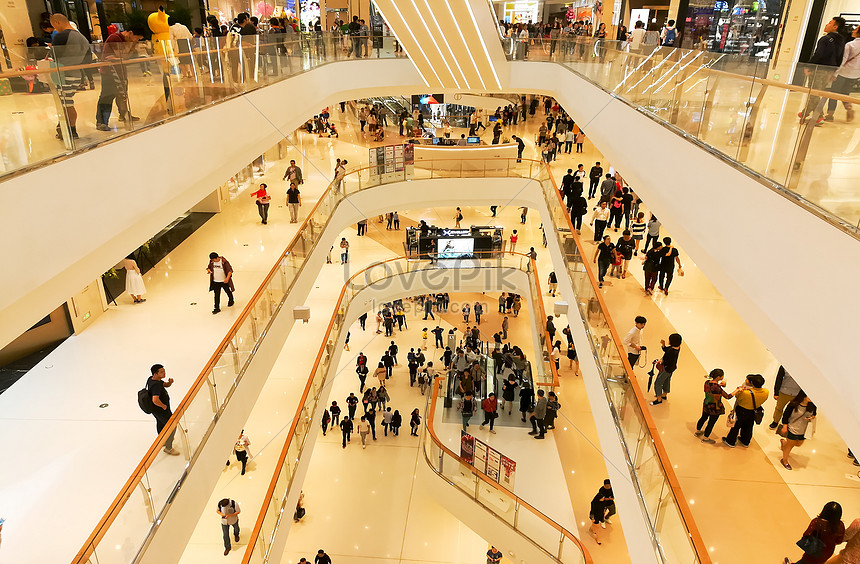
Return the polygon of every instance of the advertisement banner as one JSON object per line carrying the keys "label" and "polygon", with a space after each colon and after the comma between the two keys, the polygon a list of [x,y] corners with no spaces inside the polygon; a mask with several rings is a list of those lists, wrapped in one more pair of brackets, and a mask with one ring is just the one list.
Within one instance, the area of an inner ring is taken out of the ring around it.
{"label": "advertisement banner", "polygon": [[514,484],[516,468],[516,462],[502,454],[501,461],[502,473],[499,482],[505,488],[512,492],[514,491]]}
{"label": "advertisement banner", "polygon": [[474,450],[474,457],[473,466],[481,472],[486,474],[488,451],[488,446],[480,440],[475,439]]}
{"label": "advertisement banner", "polygon": [[463,461],[469,464],[473,464],[474,459],[475,441],[474,437],[463,431],[461,431],[460,456]]}
{"label": "advertisement banner", "polygon": [[486,475],[498,483],[500,479],[501,463],[502,455],[497,451],[491,447],[487,447]]}

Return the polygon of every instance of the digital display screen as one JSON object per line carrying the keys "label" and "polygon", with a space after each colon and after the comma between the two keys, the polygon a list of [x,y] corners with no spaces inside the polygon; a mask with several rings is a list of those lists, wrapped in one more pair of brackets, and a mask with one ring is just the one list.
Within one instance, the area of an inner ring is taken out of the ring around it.
{"label": "digital display screen", "polygon": [[420,105],[444,104],[444,94],[440,94],[430,95],[426,94],[424,95],[412,95],[412,100],[413,107]]}
{"label": "digital display screen", "polygon": [[467,143],[470,144],[479,144],[480,142],[480,137],[468,137],[467,139]]}
{"label": "digital display screen", "polygon": [[474,254],[474,238],[468,237],[462,238],[438,238],[438,258],[443,259],[473,258]]}

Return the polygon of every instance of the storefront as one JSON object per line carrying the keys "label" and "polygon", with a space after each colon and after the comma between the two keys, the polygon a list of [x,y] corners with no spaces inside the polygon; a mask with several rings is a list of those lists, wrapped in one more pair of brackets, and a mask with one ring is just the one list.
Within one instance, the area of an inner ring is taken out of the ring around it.
{"label": "storefront", "polygon": [[510,23],[526,23],[531,22],[536,23],[541,21],[541,2],[524,0],[510,2],[502,2],[494,3],[498,19]]}
{"label": "storefront", "polygon": [[769,60],[772,54],[779,29],[779,21],[785,4],[784,0],[690,0],[685,8],[682,2],[680,13],[686,13],[681,34],[681,47],[689,49],[699,49],[716,52],[746,56],[764,61]]}

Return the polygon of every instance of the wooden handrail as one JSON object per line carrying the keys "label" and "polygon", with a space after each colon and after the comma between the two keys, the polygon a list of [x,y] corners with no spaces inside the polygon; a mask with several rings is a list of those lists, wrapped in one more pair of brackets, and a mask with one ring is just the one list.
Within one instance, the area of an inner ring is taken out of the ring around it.
{"label": "wooden handrail", "polygon": [[177,407],[172,416],[126,482],[72,562],[83,564],[87,562],[94,549],[135,489],[158,454],[161,447],[162,440],[175,430],[179,421],[203,386],[209,374],[214,368],[218,360],[232,339],[237,335],[242,324],[247,319],[260,297],[276,274],[282,261],[300,238],[309,221],[327,194],[325,191],[310,212],[249,301],[218,346],[193,384]]}
{"label": "wooden handrail", "polygon": [[431,405],[425,419],[425,424],[430,437],[437,447],[453,458],[469,468],[474,475],[488,485],[528,510],[558,532],[573,542],[580,550],[587,564],[593,564],[593,560],[588,551],[575,535],[527,502],[509,490],[501,486],[494,480],[464,460],[444,445],[437,435],[433,424],[434,422],[440,384],[444,381],[445,377],[439,375],[434,381],[431,392]]}
{"label": "wooden handrail", "polygon": [[[623,344],[602,294],[599,290],[597,279],[586,257],[583,246],[568,214],[563,214],[580,255],[584,259],[582,263],[584,267],[608,326],[613,343],[617,349],[632,390],[638,404],[662,468],[671,489],[691,540],[701,564],[709,564],[711,561],[709,553],[690,510],[687,499],[684,495],[657,428],[647,407],[648,403],[641,391],[637,378],[625,354]],[[546,171],[561,209],[566,209],[556,183],[548,165]]]}
{"label": "wooden handrail", "polygon": [[549,363],[552,376],[552,382],[546,383],[535,383],[535,385],[547,387],[557,387],[560,385],[558,372],[552,359],[553,343],[549,333],[546,329],[546,322],[547,316],[544,303],[535,261],[530,258],[532,270],[534,273],[534,282],[537,295],[537,305],[539,309],[540,317],[539,331],[542,330],[544,334],[544,338],[549,356]]}
{"label": "wooden handrail", "polygon": [[[176,429],[179,421],[205,383],[209,373],[213,368],[229,343],[236,335],[279,268],[281,261],[289,255],[322,202],[328,197],[332,190],[331,185],[322,194],[280,256],[218,346],[174,412],[171,418],[157,437],[102,517],[73,560],[71,564],[85,564],[93,553],[97,544],[103,537],[126,503],[129,499],[158,454],[164,439]],[[352,175],[377,166],[367,166],[353,169],[347,175]],[[464,159],[435,159],[423,162],[429,166],[436,161],[460,161]],[[499,159],[470,159],[475,162],[479,160],[497,162]],[[521,160],[532,165],[539,161]]]}
{"label": "wooden handrail", "polygon": [[[247,547],[241,564],[249,564],[254,553],[256,543],[261,531],[264,519],[275,493],[281,471],[285,464],[290,446],[295,436],[296,428],[323,357],[326,351],[334,324],[343,307],[344,296],[347,289],[356,278],[369,270],[379,267],[379,265],[397,261],[409,261],[408,257],[400,256],[376,262],[354,273],[343,285],[334,306],[332,315],[324,334],[307,382],[299,402],[297,410],[285,439],[276,467],[265,496],[262,502],[261,509],[250,537],[247,542]],[[503,254],[527,256],[523,253],[507,251]]]}
{"label": "wooden handrail", "polygon": [[[330,186],[320,197],[270,271],[238,317],[178,406],[172,417],[153,443],[122,488],[73,560],[71,564],[85,564],[93,553],[98,542],[103,538],[110,526],[116,518],[157,456],[164,439],[175,430],[181,418],[203,386],[210,372],[229,343],[235,336],[278,270],[281,261],[286,258],[299,239],[320,205],[328,196],[332,189]],[[546,164],[541,161],[523,158],[519,164],[527,163],[534,175],[545,169],[554,187],[555,182]],[[352,175],[377,166],[366,166],[351,170],[347,175]],[[428,166],[437,161],[460,161],[464,159],[434,159],[423,162]],[[498,162],[499,159],[470,159],[474,161],[487,161]],[[540,296],[539,283],[536,269],[535,274],[536,287]],[[632,372],[622,355],[628,374]],[[661,444],[660,452],[668,459]],[[653,428],[653,423],[649,419],[649,428]],[[595,284],[593,275],[589,269],[589,274]],[[515,158],[509,158],[509,170],[511,170],[510,162]],[[617,333],[613,327],[613,336],[617,337]],[[521,254],[508,251],[506,254]],[[539,307],[543,307],[541,298]],[[536,179],[536,175],[528,178]],[[553,380],[557,380],[556,372]],[[401,181],[396,179],[391,182]],[[659,439],[655,436],[655,442]],[[347,282],[352,280],[358,273]]]}

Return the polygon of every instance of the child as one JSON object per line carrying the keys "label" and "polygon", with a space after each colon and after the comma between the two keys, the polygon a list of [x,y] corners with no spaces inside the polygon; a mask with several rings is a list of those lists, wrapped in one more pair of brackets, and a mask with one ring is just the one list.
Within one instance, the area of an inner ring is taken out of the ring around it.
{"label": "child", "polygon": [[615,260],[612,265],[608,276],[612,277],[621,278],[621,274],[623,270],[623,254],[616,251],[615,256]]}
{"label": "child", "polygon": [[422,348],[423,350],[427,350],[428,331],[428,327],[424,327],[422,333]]}

